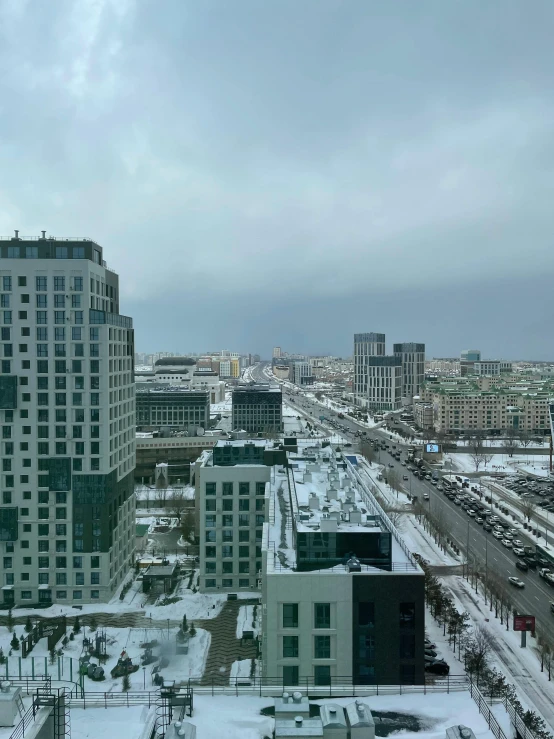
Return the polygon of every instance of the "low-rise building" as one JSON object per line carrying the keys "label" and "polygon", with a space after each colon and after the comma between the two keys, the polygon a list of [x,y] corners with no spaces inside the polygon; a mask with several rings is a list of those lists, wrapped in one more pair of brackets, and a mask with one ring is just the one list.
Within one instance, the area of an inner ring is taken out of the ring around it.
{"label": "low-rise building", "polygon": [[282,407],[282,392],[280,387],[261,384],[253,385],[239,386],[232,391],[232,429],[237,430],[244,430],[250,433],[278,434],[283,430]]}
{"label": "low-rise building", "polygon": [[269,487],[267,521],[264,525],[263,544],[262,597],[263,609],[262,666],[264,678],[279,680],[286,686],[297,686],[309,681],[319,685],[334,683],[378,684],[422,683],[424,679],[424,576],[395,529],[356,470],[356,457],[350,461],[334,455],[333,450],[305,447],[296,454],[288,454],[288,466],[274,469]]}
{"label": "low-rise building", "polygon": [[209,392],[204,390],[192,390],[187,386],[171,386],[160,384],[141,383],[136,385],[136,403],[137,431],[145,431],[166,428],[176,430],[195,430],[208,428],[210,419],[210,399]]}
{"label": "low-rise building", "polygon": [[258,588],[262,565],[261,554],[262,533],[266,507],[266,486],[270,479],[271,467],[278,462],[286,463],[286,453],[266,440],[239,440],[235,441],[219,441],[212,450],[203,452],[195,465],[197,528],[199,535],[199,586],[202,591],[211,592],[237,590],[250,590]]}

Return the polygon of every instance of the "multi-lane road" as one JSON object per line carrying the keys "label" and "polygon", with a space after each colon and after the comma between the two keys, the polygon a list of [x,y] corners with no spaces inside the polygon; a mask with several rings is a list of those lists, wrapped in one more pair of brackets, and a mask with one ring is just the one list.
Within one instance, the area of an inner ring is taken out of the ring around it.
{"label": "multi-lane road", "polygon": [[[379,454],[379,463],[386,465],[392,464],[399,473],[409,475],[409,481],[404,483],[408,492],[415,496],[435,514],[439,514],[449,535],[464,552],[469,544],[469,561],[476,561],[479,570],[484,577],[491,573],[505,580],[507,587],[513,588],[512,601],[519,614],[535,615],[539,628],[547,633],[554,629],[554,615],[550,610],[550,602],[554,602],[554,589],[538,576],[538,571],[522,572],[515,567],[517,557],[471,518],[428,481],[419,479],[405,468],[387,451],[381,450]],[[321,415],[334,419],[338,414],[284,384],[282,385],[285,400],[302,413],[317,421]],[[356,450],[359,440],[355,432],[365,430],[369,438],[389,441],[389,435],[385,430],[363,427],[350,418],[336,419],[342,428],[339,432]],[[266,383],[270,377],[266,369],[268,365],[261,363],[251,371],[252,379]],[[510,586],[508,580],[509,576],[517,576],[525,583],[525,587],[520,589]],[[533,544],[522,534],[517,536],[525,544]],[[424,493],[429,494],[429,501],[424,501]],[[395,441],[396,446],[403,446]]]}

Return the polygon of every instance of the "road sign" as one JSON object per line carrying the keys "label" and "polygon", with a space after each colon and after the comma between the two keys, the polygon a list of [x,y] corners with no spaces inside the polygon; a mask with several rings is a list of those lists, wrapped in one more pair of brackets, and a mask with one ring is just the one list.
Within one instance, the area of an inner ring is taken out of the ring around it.
{"label": "road sign", "polygon": [[526,631],[535,631],[535,616],[529,615],[515,615],[514,617],[513,630],[525,632]]}

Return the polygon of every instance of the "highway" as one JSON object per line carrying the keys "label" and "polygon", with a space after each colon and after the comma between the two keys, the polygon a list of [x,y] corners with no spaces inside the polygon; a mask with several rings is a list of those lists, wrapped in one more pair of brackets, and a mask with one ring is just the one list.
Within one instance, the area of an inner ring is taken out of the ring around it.
{"label": "highway", "polygon": [[[421,480],[411,473],[386,451],[381,450],[379,454],[379,463],[385,465],[392,464],[399,475],[408,474],[411,480],[404,483],[406,491],[414,495],[436,515],[441,515],[450,537],[465,551],[469,540],[469,559],[477,561],[479,570],[485,577],[490,571],[505,581],[511,592],[512,603],[520,614],[535,615],[539,628],[547,633],[554,629],[554,615],[550,611],[550,601],[554,602],[554,589],[538,576],[538,570],[522,572],[514,567],[517,557],[477,523],[462,509],[436,489],[429,481]],[[320,415],[335,419],[335,412],[308,398],[301,391],[282,384],[284,397],[288,403],[317,421]],[[389,434],[383,429],[368,429],[358,424],[352,418],[336,419],[347,431],[337,431],[353,445],[352,452],[356,451],[359,440],[354,434],[359,430],[366,430],[370,439],[390,440]],[[270,363],[261,363],[252,370],[252,379],[266,383],[271,376],[264,371]],[[524,590],[508,585],[508,576],[518,576],[525,584]],[[523,532],[515,537],[521,539],[524,544],[532,545]],[[429,500],[424,502],[423,493],[429,493]],[[402,444],[395,440],[397,447],[402,448]]]}

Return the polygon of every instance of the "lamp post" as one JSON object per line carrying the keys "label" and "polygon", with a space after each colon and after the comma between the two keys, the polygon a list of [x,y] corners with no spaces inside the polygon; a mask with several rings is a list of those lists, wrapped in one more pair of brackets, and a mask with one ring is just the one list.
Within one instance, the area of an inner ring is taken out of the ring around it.
{"label": "lamp post", "polygon": [[146,679],[145,675],[146,673],[146,668],[144,665],[143,670],[143,689],[145,689],[145,685]]}

